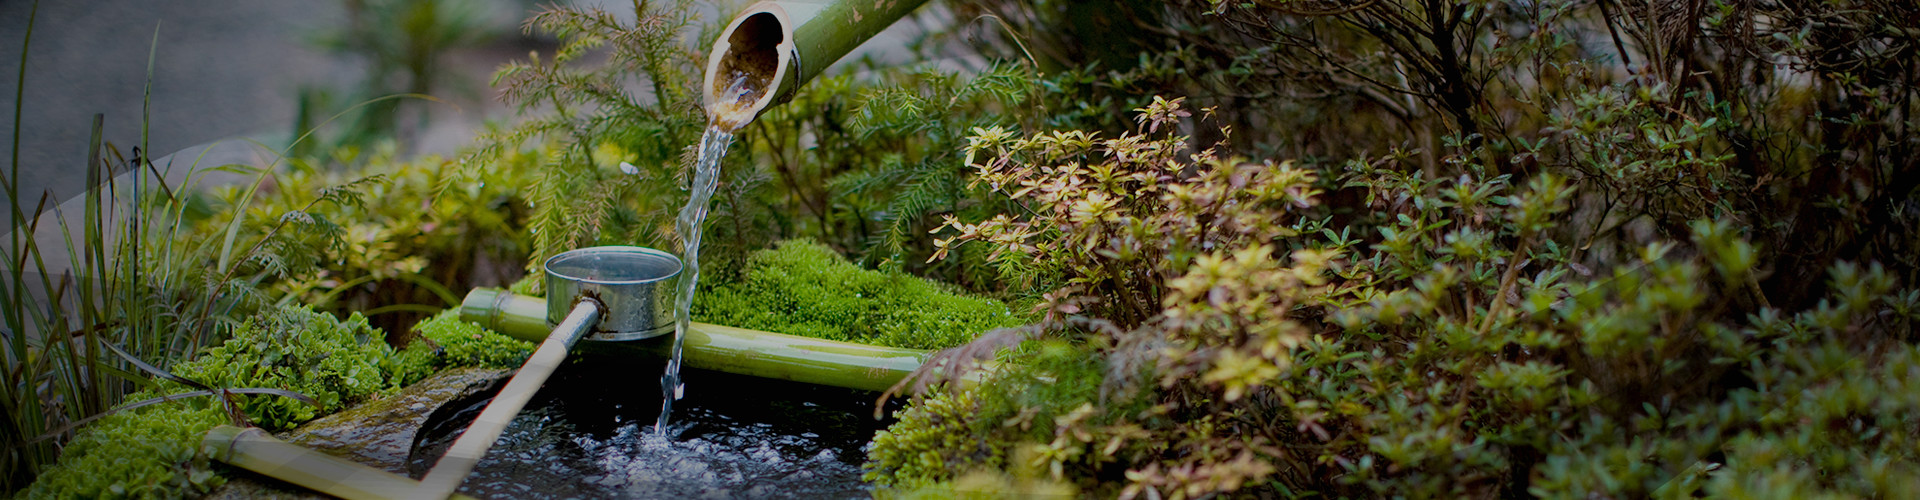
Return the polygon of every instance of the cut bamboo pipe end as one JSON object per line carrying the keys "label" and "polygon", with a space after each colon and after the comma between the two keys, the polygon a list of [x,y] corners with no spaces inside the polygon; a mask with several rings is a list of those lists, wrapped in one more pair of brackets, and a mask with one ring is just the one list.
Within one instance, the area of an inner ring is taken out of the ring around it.
{"label": "cut bamboo pipe end", "polygon": [[[258,428],[245,428],[223,425],[210,430],[204,437],[203,450],[213,459],[329,495],[350,500],[377,500],[414,497],[419,490],[419,482],[338,457],[283,441]],[[468,496],[456,494],[445,498],[474,500]]]}
{"label": "cut bamboo pipe end", "polygon": [[723,30],[710,51],[701,93],[713,124],[732,130],[754,119],[770,107],[790,100],[796,90],[856,47],[924,4],[927,0],[780,0],[756,3],[742,12]]}
{"label": "cut bamboo pipe end", "polygon": [[799,72],[799,62],[794,41],[794,18],[782,5],[772,2],[761,2],[750,7],[734,19],[723,31],[710,52],[702,88],[703,101],[712,122],[728,129],[736,129],[755,118],[771,105],[789,99],[796,85],[792,82]]}
{"label": "cut bamboo pipe end", "polygon": [[411,498],[422,500],[436,500],[449,497],[469,475],[514,418],[567,356],[570,347],[599,322],[603,312],[598,301],[588,299],[576,303],[571,312],[544,340],[541,345],[485,408],[482,412],[427,473]]}

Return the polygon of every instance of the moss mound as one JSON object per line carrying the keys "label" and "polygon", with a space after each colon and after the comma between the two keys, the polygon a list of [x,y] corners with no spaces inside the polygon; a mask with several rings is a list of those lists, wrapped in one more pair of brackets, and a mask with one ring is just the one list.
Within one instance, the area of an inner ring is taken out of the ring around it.
{"label": "moss mound", "polygon": [[938,349],[961,345],[985,331],[1020,324],[1000,301],[963,295],[933,282],[904,273],[869,270],[852,263],[828,247],[811,240],[791,240],[749,256],[738,281],[703,286],[693,308],[693,317],[702,322],[834,340],[907,348]]}
{"label": "moss mound", "polygon": [[225,482],[208,467],[207,460],[196,452],[204,432],[226,421],[220,409],[204,398],[130,410],[105,417],[84,428],[67,446],[57,466],[46,471],[19,497],[25,499],[131,498],[138,499],[177,498],[204,493]]}
{"label": "moss mound", "polygon": [[[532,345],[458,320],[456,310],[445,311],[415,326],[426,340],[397,351],[384,342],[385,334],[356,313],[344,321],[302,306],[279,309],[244,322],[229,340],[170,370],[175,374],[221,388],[276,388],[302,393],[322,404],[320,409],[286,397],[254,395],[239,400],[239,406],[257,426],[281,431],[403,387],[446,367],[517,367],[531,351]],[[68,445],[58,464],[44,473],[20,497],[30,499],[107,498],[181,498],[206,493],[223,482],[197,449],[206,431],[229,420],[212,398],[197,397],[117,412],[84,427]],[[127,397],[130,402],[150,399],[160,393],[148,392]],[[172,386],[167,393],[187,393],[187,388]]]}
{"label": "moss mound", "polygon": [[273,431],[283,430],[404,385],[406,376],[418,376],[424,373],[409,367],[418,363],[416,355],[400,356],[384,342],[385,333],[368,325],[366,319],[357,312],[344,321],[303,306],[283,309],[248,320],[227,341],[202,353],[199,357],[176,368],[177,373],[216,388],[271,387],[302,393],[320,403],[318,408],[287,397],[249,397],[240,405],[256,425]]}
{"label": "moss mound", "polygon": [[[477,325],[459,320],[458,308],[444,311],[416,325],[414,330],[433,345],[420,349],[424,353],[430,351],[432,355],[421,361],[429,367],[428,372],[455,367],[518,368],[535,348],[533,344],[497,333]],[[410,346],[409,351],[413,351],[416,346]]]}

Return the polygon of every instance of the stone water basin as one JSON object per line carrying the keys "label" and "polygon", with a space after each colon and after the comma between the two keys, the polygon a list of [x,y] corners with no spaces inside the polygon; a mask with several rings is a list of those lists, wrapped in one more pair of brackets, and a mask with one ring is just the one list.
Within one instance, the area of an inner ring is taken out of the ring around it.
{"label": "stone water basin", "polygon": [[[685,371],[686,397],[676,403],[668,437],[656,436],[653,426],[661,405],[658,381],[665,362],[583,352],[557,371],[513,422],[460,489],[463,493],[485,498],[868,498],[870,489],[860,481],[865,443],[889,422],[872,419],[877,393],[691,369]],[[492,393],[484,392],[448,402],[434,411],[416,433],[405,465],[409,476],[419,479],[489,401]]]}

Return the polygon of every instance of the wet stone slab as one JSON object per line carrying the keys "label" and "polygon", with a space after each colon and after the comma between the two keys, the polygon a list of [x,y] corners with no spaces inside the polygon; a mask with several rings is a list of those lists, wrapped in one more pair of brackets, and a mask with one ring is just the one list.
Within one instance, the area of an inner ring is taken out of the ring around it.
{"label": "wet stone slab", "polygon": [[416,430],[421,428],[433,411],[450,401],[495,390],[512,372],[508,370],[467,368],[444,371],[406,388],[396,395],[370,402],[312,421],[280,437],[288,442],[325,452],[401,475],[406,472],[406,460],[413,446]]}
{"label": "wet stone slab", "polygon": [[[507,379],[513,371],[501,369],[460,368],[443,371],[404,389],[395,395],[372,401],[313,421],[277,436],[283,440],[397,474],[405,475],[407,458],[414,446],[415,434],[437,409],[449,402],[489,394]],[[230,481],[210,495],[213,499],[308,499],[331,498],[282,481],[236,468],[224,467]]]}

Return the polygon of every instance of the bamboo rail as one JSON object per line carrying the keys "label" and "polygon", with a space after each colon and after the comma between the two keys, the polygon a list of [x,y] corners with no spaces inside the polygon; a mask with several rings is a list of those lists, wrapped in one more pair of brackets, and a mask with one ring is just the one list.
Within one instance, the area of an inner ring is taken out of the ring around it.
{"label": "bamboo rail", "polygon": [[[684,366],[745,375],[872,391],[884,391],[918,368],[930,355],[929,351],[857,344],[692,322],[685,342],[682,362]],[[544,299],[518,295],[495,289],[475,289],[468,294],[461,308],[460,318],[512,337],[540,343],[552,329],[546,322],[546,305]],[[575,349],[666,358],[671,350],[671,335],[648,339],[622,342],[581,341]]]}

